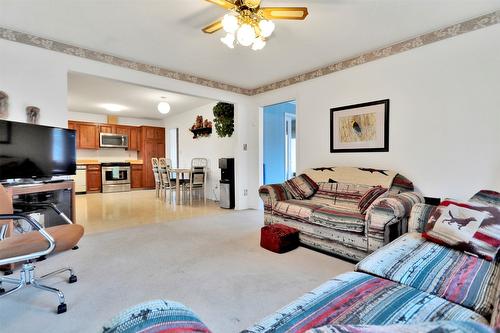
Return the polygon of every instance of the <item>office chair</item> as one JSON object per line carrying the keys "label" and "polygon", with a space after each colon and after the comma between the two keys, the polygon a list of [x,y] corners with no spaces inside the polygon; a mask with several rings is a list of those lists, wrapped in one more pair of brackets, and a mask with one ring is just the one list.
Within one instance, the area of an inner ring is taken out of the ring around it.
{"label": "office chair", "polygon": [[[49,255],[69,250],[75,248],[84,233],[83,226],[74,224],[53,204],[35,204],[39,207],[43,206],[53,209],[67,224],[48,228],[44,228],[35,220],[27,215],[14,213],[12,202],[4,187],[0,184],[0,266],[9,265],[23,262],[18,278],[0,277],[0,298],[6,296],[29,286],[57,294],[59,302],[56,313],[60,314],[67,311],[64,295],[60,290],[40,283],[42,280],[64,272],[69,272],[70,276],[68,282],[73,283],[78,280],[72,268],[65,268],[37,277],[35,273],[34,261]],[[13,235],[8,237],[13,227],[13,220],[22,220],[28,224],[33,231]],[[12,289],[4,290],[4,284],[15,285]]]}

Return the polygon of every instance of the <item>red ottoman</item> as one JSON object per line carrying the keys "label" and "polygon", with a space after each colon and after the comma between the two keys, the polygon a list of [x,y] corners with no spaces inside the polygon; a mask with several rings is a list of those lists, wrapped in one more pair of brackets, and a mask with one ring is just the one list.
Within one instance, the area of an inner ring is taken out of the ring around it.
{"label": "red ottoman", "polygon": [[297,229],[281,224],[270,224],[272,225],[265,226],[261,228],[261,241],[260,243],[261,247],[276,253],[284,253],[292,250],[298,247],[299,243],[299,232]]}

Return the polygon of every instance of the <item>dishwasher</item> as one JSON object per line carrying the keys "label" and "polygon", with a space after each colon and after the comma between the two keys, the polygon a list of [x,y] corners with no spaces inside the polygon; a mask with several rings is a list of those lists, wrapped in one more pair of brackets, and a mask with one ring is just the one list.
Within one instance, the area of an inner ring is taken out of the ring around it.
{"label": "dishwasher", "polygon": [[77,165],[76,170],[76,174],[74,178],[75,184],[75,193],[78,194],[85,194],[86,192],[86,165]]}

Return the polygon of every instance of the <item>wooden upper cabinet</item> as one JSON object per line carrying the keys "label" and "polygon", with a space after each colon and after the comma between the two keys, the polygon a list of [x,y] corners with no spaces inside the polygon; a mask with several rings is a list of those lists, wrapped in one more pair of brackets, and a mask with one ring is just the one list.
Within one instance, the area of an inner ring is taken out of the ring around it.
{"label": "wooden upper cabinet", "polygon": [[114,130],[112,133],[123,135],[131,136],[130,135],[130,126],[118,125],[114,125]]}
{"label": "wooden upper cabinet", "polygon": [[77,148],[82,149],[99,149],[99,129],[98,125],[90,123],[76,123],[77,137]]}
{"label": "wooden upper cabinet", "polygon": [[104,124],[100,124],[99,127],[99,132],[102,133],[114,133],[114,125]]}
{"label": "wooden upper cabinet", "polygon": [[139,142],[140,135],[140,131],[138,127],[130,127],[129,130],[129,150],[139,150],[140,145]]}

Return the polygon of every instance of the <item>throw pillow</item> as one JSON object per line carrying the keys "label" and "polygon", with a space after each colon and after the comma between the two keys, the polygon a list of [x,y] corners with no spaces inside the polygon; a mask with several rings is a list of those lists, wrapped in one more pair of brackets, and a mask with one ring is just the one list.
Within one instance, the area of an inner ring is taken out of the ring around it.
{"label": "throw pillow", "polygon": [[315,183],[310,177],[305,174],[302,174],[298,176],[286,181],[283,186],[292,196],[295,199],[303,200],[308,198],[315,194],[318,189],[318,184]]}
{"label": "throw pillow", "polygon": [[431,215],[423,233],[423,237],[436,243],[449,246],[465,252],[468,252],[490,261],[494,258],[500,247],[500,211],[498,208],[489,206],[481,207],[473,205],[469,203],[463,203],[452,201],[443,201],[437,208],[435,212]]}
{"label": "throw pillow", "polygon": [[364,214],[374,201],[382,195],[388,191],[384,188],[380,186],[375,186],[365,193],[361,198],[358,204],[358,207],[362,215],[363,214]]}

